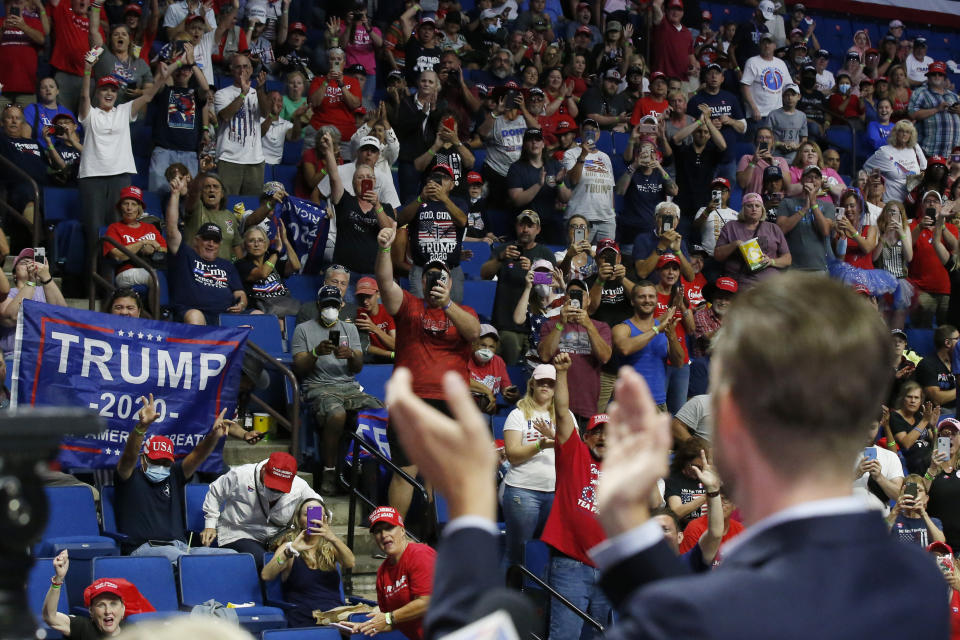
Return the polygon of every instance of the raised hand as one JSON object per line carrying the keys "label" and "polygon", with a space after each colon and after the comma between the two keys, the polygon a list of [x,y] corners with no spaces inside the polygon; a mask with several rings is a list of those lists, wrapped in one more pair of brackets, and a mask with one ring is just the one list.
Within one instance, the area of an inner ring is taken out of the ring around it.
{"label": "raised hand", "polygon": [[557,371],[568,371],[572,364],[572,360],[569,353],[565,352],[559,352],[553,357],[552,363]]}
{"label": "raised hand", "polygon": [[143,406],[138,413],[138,420],[142,425],[146,426],[154,422],[158,416],[155,406],[155,402],[153,394],[151,392],[148,397],[141,396],[139,401],[143,403]]}
{"label": "raised hand", "polygon": [[720,477],[712,463],[712,455],[701,449],[702,468],[692,464],[692,468],[697,477],[708,493],[712,493],[719,490],[721,485]]}
{"label": "raised hand", "polygon": [[236,423],[232,420],[224,418],[227,408],[223,408],[215,420],[211,429],[211,434],[218,438],[225,437],[228,433],[231,425]]}
{"label": "raised hand", "polygon": [[53,565],[56,577],[62,582],[69,570],[69,556],[67,550],[62,550],[53,560]]}
{"label": "raised hand", "polygon": [[386,227],[381,229],[377,236],[378,246],[382,249],[384,249],[391,246],[395,239],[396,235],[396,230],[391,227]]}
{"label": "raised hand", "polygon": [[552,425],[542,418],[531,421],[531,426],[544,438],[551,440],[555,439],[555,430]]}

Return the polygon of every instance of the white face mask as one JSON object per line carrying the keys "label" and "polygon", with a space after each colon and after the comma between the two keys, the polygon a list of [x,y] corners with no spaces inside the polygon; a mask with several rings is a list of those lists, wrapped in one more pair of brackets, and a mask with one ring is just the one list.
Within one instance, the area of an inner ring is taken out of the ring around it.
{"label": "white face mask", "polygon": [[323,323],[327,326],[333,325],[338,319],[339,314],[339,310],[337,308],[328,306],[322,309],[320,313],[320,318]]}
{"label": "white face mask", "polygon": [[483,348],[475,351],[474,356],[479,363],[484,364],[490,361],[494,355],[493,350],[487,348]]}
{"label": "white face mask", "polygon": [[552,292],[552,286],[547,284],[543,284],[534,286],[534,291],[538,296],[540,298],[544,300],[549,298]]}

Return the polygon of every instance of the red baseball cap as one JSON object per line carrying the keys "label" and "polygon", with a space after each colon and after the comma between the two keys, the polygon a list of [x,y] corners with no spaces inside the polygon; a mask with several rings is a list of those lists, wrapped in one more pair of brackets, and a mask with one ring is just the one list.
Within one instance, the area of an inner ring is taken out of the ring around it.
{"label": "red baseball cap", "polygon": [[931,63],[926,72],[926,76],[934,73],[939,73],[945,75],[947,74],[947,68],[945,63],[940,61],[936,61]]}
{"label": "red baseball cap", "polygon": [[738,285],[737,281],[729,277],[721,277],[716,280],[715,285],[716,289],[732,293],[736,293],[738,290]]}
{"label": "red baseball cap", "polygon": [[707,10],[703,10],[701,14],[701,19],[707,21],[711,21],[713,17],[711,11]]}
{"label": "red baseball cap", "polygon": [[295,458],[288,453],[282,452],[274,452],[269,457],[264,467],[263,482],[266,487],[272,489],[285,493],[289,493],[293,480],[296,476],[297,472],[297,464]]}
{"label": "red baseball cap", "polygon": [[667,78],[666,74],[661,71],[655,71],[651,74],[649,79],[651,83],[658,78],[666,80]]}
{"label": "red baseball cap", "polygon": [[557,119],[555,123],[555,130],[557,134],[561,134],[570,132],[574,132],[578,130],[578,128],[574,122],[569,118],[564,116]]}
{"label": "red baseball cap", "polygon": [[675,264],[679,267],[681,263],[679,259],[675,254],[671,253],[664,253],[659,259],[655,268],[659,269],[669,264]]}
{"label": "red baseball cap", "polygon": [[468,184],[483,184],[484,182],[481,174],[475,171],[471,171],[466,175],[466,180]]}
{"label": "red baseball cap", "polygon": [[602,251],[610,249],[614,251],[618,254],[621,254],[620,248],[617,242],[613,239],[607,238],[598,240],[596,247],[596,254],[599,255]]}
{"label": "red baseball cap", "polygon": [[142,9],[139,5],[133,4],[128,4],[124,10],[124,15],[131,13],[138,15],[142,15]]}
{"label": "red baseball cap", "polygon": [[947,429],[956,433],[960,433],[960,421],[952,417],[947,417],[940,421],[937,426],[938,434],[943,434]]}
{"label": "red baseball cap", "polygon": [[589,27],[585,25],[582,25],[576,29],[575,34],[576,35],[584,34],[592,37],[592,33]]}
{"label": "red baseball cap", "polygon": [[118,79],[111,75],[107,75],[100,78],[97,82],[96,87],[99,88],[106,86],[111,86],[115,88],[119,88],[120,84]]}
{"label": "red baseball cap", "polygon": [[589,432],[601,426],[606,425],[609,421],[609,416],[605,413],[600,413],[592,416],[589,421],[585,433]]}
{"label": "red baseball cap", "polygon": [[926,551],[931,552],[939,552],[951,555],[953,554],[953,550],[947,543],[943,542],[933,542],[926,547]]}
{"label": "red baseball cap", "polygon": [[144,446],[144,452],[148,459],[153,460],[164,460],[174,461],[174,445],[171,439],[165,436],[159,435],[155,435],[148,440]]}
{"label": "red baseball cap", "polygon": [[729,180],[723,177],[715,177],[711,183],[711,186],[719,185],[729,190],[731,189]]}
{"label": "red baseball cap", "polygon": [[303,22],[293,22],[289,27],[288,31],[291,32],[298,31],[304,34],[307,34],[307,29]]}
{"label": "red baseball cap", "polygon": [[87,586],[83,593],[84,603],[86,607],[90,606],[93,599],[104,594],[112,594],[118,596],[123,602],[124,598],[123,588],[117,579],[109,578],[102,578]]}
{"label": "red baseball cap", "polygon": [[869,288],[865,285],[861,283],[855,283],[852,288],[856,294],[862,295],[871,296]]}
{"label": "red baseball cap", "polygon": [[449,165],[445,164],[437,164],[432,167],[431,173],[440,172],[448,174],[451,179],[455,179],[454,173],[452,169]]}
{"label": "red baseball cap", "polygon": [[137,614],[157,611],[155,607],[143,596],[134,584],[123,578],[100,578],[86,588],[83,593],[85,606],[89,607],[94,599],[102,595],[109,594],[115,595],[120,598],[124,606],[124,617]]}
{"label": "red baseball cap", "polygon": [[929,158],[928,161],[928,167],[934,164],[938,164],[947,167],[948,165],[947,160],[941,156],[937,155]]}
{"label": "red baseball cap", "polygon": [[372,295],[379,292],[378,286],[376,280],[370,277],[363,277],[358,280],[355,289],[355,293],[359,295]]}
{"label": "red baseball cap", "polygon": [[196,14],[192,14],[186,18],[186,25],[195,21],[206,21],[205,15]]}
{"label": "red baseball cap", "polygon": [[670,0],[667,5],[667,8],[679,8],[683,9],[684,6],[682,0]]}
{"label": "red baseball cap", "polygon": [[375,509],[369,516],[369,526],[371,529],[377,524],[384,521],[392,526],[404,526],[403,519],[395,508],[388,506],[382,506]]}
{"label": "red baseball cap", "polygon": [[121,190],[117,203],[117,207],[125,199],[132,199],[138,202],[141,206],[145,206],[145,202],[142,191],[139,187],[133,186],[132,185],[126,187]]}

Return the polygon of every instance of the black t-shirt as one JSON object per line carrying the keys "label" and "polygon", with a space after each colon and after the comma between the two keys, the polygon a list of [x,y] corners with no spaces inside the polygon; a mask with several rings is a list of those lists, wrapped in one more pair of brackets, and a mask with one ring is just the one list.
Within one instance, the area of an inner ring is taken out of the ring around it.
{"label": "black t-shirt", "polygon": [[[741,103],[738,97],[732,93],[721,88],[715,96],[702,89],[689,100],[686,113],[697,120],[702,115],[699,109],[699,104],[707,104],[711,109],[711,117],[717,119],[725,115],[734,120],[743,120],[745,116]],[[724,153],[724,161],[734,160],[733,156],[734,148],[740,137],[739,133],[730,125],[722,125],[720,130],[727,144],[727,148]]]}
{"label": "black t-shirt", "polygon": [[69,636],[70,640],[99,640],[106,637],[95,625],[90,618],[76,616],[70,616],[70,629]]}
{"label": "black t-shirt", "polygon": [[[691,503],[697,496],[706,494],[706,490],[698,480],[690,478],[681,472],[676,472],[669,475],[665,481],[665,500],[672,496],[678,496],[683,504]],[[692,520],[706,513],[703,505],[693,511],[685,517],[681,519],[681,530]]]}
{"label": "black t-shirt", "polygon": [[[627,105],[630,101],[630,96],[623,93],[617,94],[613,96],[609,96],[604,93],[601,87],[595,87],[584,93],[581,99],[580,106],[580,112],[586,116],[588,114],[597,114],[607,116],[613,116],[627,113]],[[613,129],[613,124],[601,127],[606,130]]]}
{"label": "black t-shirt", "polygon": [[[414,264],[421,267],[433,260],[443,260],[451,269],[459,265],[462,245],[463,227],[457,224],[443,202],[430,200],[421,203],[414,217],[408,225],[408,240],[411,257]],[[456,203],[463,212],[469,208],[464,204]]]}
{"label": "black t-shirt", "polygon": [[955,470],[949,474],[941,473],[936,476],[929,489],[929,501],[927,507],[927,511],[930,516],[939,518],[943,525],[943,531],[948,545],[954,548],[960,547],[960,470]]}
{"label": "black t-shirt", "polygon": [[183,488],[186,481],[182,468],[182,462],[175,462],[167,479],[157,483],[149,482],[138,461],[134,471],[126,481],[117,476],[116,510],[118,530],[130,538],[125,544],[135,548],[150,540],[168,541],[177,540],[187,542],[184,519]]}
{"label": "black t-shirt", "polygon": [[760,48],[760,39],[762,35],[770,31],[764,23],[758,24],[752,20],[737,25],[736,32],[731,44],[735,47],[736,59],[741,66],[745,66],[746,61],[751,57],[759,54]]}
{"label": "black t-shirt", "polygon": [[458,147],[453,145],[445,145],[438,150],[422,177],[421,182],[429,175],[431,167],[441,164],[451,167],[454,173],[454,187],[452,194],[462,197],[466,196],[465,172],[464,168],[462,155],[457,151]]}
{"label": "black t-shirt", "polygon": [[822,125],[824,123],[826,114],[826,98],[821,92],[815,89],[808,91],[801,89],[800,98],[796,108],[805,114],[808,120]]}
{"label": "black t-shirt", "polygon": [[485,217],[486,209],[486,197],[480,197],[475,202],[471,202],[469,206],[467,227],[466,230],[466,237],[471,238],[483,238],[487,234]]}
{"label": "black t-shirt", "polygon": [[[339,202],[335,204],[336,212],[337,236],[334,251],[334,262],[345,266],[352,271],[359,273],[373,273],[379,248],[377,242],[377,236],[380,230],[379,218],[372,207],[366,212],[361,209],[357,197],[345,192]],[[395,219],[394,211],[391,205],[381,202],[384,211],[390,218]]]}
{"label": "black t-shirt", "polygon": [[194,151],[198,150],[202,124],[202,114],[207,100],[199,99],[196,88],[163,87],[153,99],[153,121],[152,136],[155,145],[163,148],[181,151]]}
{"label": "black t-shirt", "polygon": [[424,48],[418,38],[412,37],[408,42],[405,51],[405,74],[408,86],[416,86],[420,72],[427,70],[434,70],[439,63],[442,51],[439,47]]}
{"label": "black t-shirt", "polygon": [[596,320],[603,322],[612,328],[632,316],[633,309],[629,299],[629,293],[622,279],[606,282],[601,288],[601,301],[596,311],[591,317]]}
{"label": "black t-shirt", "polygon": [[[516,208],[515,213],[518,213],[524,209],[531,209],[537,212],[545,226],[547,221],[556,216],[556,203],[558,191],[555,178],[562,166],[555,160],[551,158],[545,161],[543,167],[546,177],[545,182],[533,199],[525,205]],[[517,188],[526,189],[539,182],[541,169],[532,165],[528,162],[516,161],[510,167],[506,177],[508,189]],[[553,181],[554,185],[549,184]]]}
{"label": "black t-shirt", "polygon": [[47,165],[45,161],[45,156],[37,140],[28,138],[12,138],[0,133],[0,154],[27,173],[32,179],[41,184],[47,184]]}
{"label": "black t-shirt", "polygon": [[[249,300],[257,299],[262,300],[282,297],[290,294],[284,283],[279,273],[287,263],[278,261],[276,266],[267,277],[253,282],[248,281],[249,275],[257,265],[251,257],[244,257],[236,262],[235,266],[242,281]],[[268,251],[268,258],[272,252]]]}
{"label": "black t-shirt", "polygon": [[245,289],[234,264],[221,258],[216,258],[212,261],[203,260],[192,247],[183,241],[169,263],[171,293],[175,306],[185,310],[193,308],[210,313],[221,313],[234,304],[234,292]]}
{"label": "black t-shirt", "polygon": [[699,209],[707,204],[711,196],[712,181],[716,168],[723,159],[723,152],[715,145],[713,141],[709,140],[703,150],[698,153],[692,144],[683,144],[674,146],[674,158],[677,174],[678,195],[675,200],[680,209],[683,216],[693,218]]}
{"label": "black t-shirt", "polygon": [[[932,454],[931,432],[925,429],[910,448],[903,452],[908,472],[923,474],[928,469]],[[914,423],[910,424],[902,417],[898,411],[890,411],[890,424],[891,432],[895,435],[899,433],[908,433],[918,425],[922,417],[922,412],[917,412],[914,417]]]}
{"label": "black t-shirt", "polygon": [[[939,357],[934,354],[924,358],[917,367],[915,374],[915,380],[924,388],[933,386],[945,391],[957,389],[955,377],[947,366],[943,364]],[[942,405],[943,408],[953,410],[956,406],[956,399]]]}
{"label": "black t-shirt", "polygon": [[[497,275],[497,284],[492,318],[494,326],[501,331],[525,332],[524,326],[513,323],[513,312],[526,285],[526,270],[520,268],[519,260],[504,259],[501,263]],[[546,259],[552,264],[556,264],[553,252],[544,245],[535,245],[529,249],[520,249],[521,256],[528,258],[532,263],[538,259]],[[492,256],[499,256],[510,243],[492,247]]]}
{"label": "black t-shirt", "polygon": [[624,210],[618,213],[617,219],[618,225],[626,225],[635,233],[655,230],[655,220],[654,213],[656,205],[665,200],[665,188],[666,181],[660,171],[655,169],[647,176],[642,169],[638,169],[633,174],[625,195]]}

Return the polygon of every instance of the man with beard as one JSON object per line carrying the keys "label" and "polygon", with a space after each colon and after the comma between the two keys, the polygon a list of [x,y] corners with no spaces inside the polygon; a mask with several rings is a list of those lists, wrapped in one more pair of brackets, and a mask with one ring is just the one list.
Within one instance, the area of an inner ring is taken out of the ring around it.
{"label": "man with beard", "polygon": [[685,353],[677,337],[676,326],[680,318],[677,307],[671,305],[660,317],[654,317],[658,306],[658,294],[656,286],[649,281],[641,280],[632,289],[630,297],[634,312],[631,317],[613,328],[613,345],[625,365],[630,366],[645,379],[658,409],[665,413],[667,396],[667,363],[679,364],[685,362]]}
{"label": "man with beard", "polygon": [[707,393],[709,385],[709,366],[713,343],[722,327],[724,318],[739,287],[734,279],[724,276],[719,278],[708,289],[707,296],[711,304],[694,312],[693,351],[691,361],[691,374],[688,392],[691,397]]}
{"label": "man with beard", "polygon": [[439,79],[439,98],[446,101],[448,107],[456,112],[457,116],[458,129],[466,137],[471,128],[471,120],[472,114],[480,110],[483,105],[481,100],[472,92],[463,75],[459,56],[454,51],[448,50],[442,54],[440,64],[437,70]]}
{"label": "man with beard", "polygon": [[700,104],[707,104],[710,108],[710,117],[715,128],[719,130],[725,141],[726,145],[721,163],[717,168],[717,175],[731,181],[735,178],[736,169],[734,149],[740,137],[748,128],[740,99],[732,93],[721,88],[724,81],[724,69],[719,63],[711,63],[706,66],[703,87],[687,102],[687,114],[695,118],[701,117]]}
{"label": "man with beard", "polygon": [[[626,275],[626,267],[621,263],[622,259],[619,245],[614,239],[601,237],[597,242],[595,253],[598,266],[597,277],[590,290],[588,312],[592,319],[607,324],[611,329],[631,316],[633,311],[630,299],[630,293],[634,284]],[[612,394],[617,370],[621,361],[615,354],[601,367],[600,382],[600,393],[598,408],[604,411]]]}

